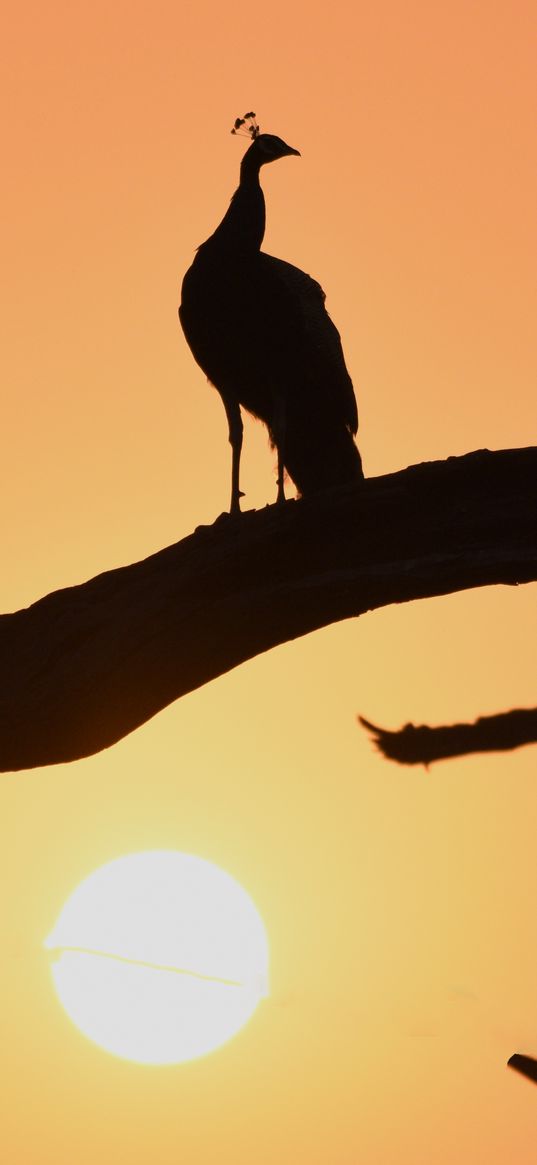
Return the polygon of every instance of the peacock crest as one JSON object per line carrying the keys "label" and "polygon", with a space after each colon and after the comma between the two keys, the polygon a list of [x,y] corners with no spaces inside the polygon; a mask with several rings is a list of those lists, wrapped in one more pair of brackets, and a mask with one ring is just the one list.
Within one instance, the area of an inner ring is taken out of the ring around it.
{"label": "peacock crest", "polygon": [[260,131],[256,119],[256,114],[253,112],[248,112],[241,118],[236,118],[231,133],[235,135],[250,137],[253,142],[258,136]]}

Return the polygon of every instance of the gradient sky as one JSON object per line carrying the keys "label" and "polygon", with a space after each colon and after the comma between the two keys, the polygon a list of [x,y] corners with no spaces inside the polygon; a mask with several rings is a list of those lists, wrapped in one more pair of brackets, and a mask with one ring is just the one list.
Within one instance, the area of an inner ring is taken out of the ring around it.
{"label": "gradient sky", "polygon": [[[409,1165],[534,1162],[537,1133],[537,1088],[504,1067],[514,1050],[537,1055],[536,749],[442,763],[428,772],[399,769],[380,759],[354,721],[356,712],[391,728],[412,719],[433,724],[535,703],[535,587],[489,589],[382,610],[278,648],[181,700],[116,747],[87,761],[0,778],[3,947],[0,963],[0,1093],[2,1158],[14,1165],[113,1162],[218,1165]],[[228,206],[245,143],[228,133],[235,117],[252,107],[264,128],[302,151],[263,172],[268,215],[265,249],[299,265],[323,282],[357,390],[365,471],[371,476],[472,449],[533,445],[536,431],[536,11],[531,1],[335,3],[316,8],[278,0],[267,9],[235,9],[212,3],[97,0],[90,6],[22,1],[3,16],[1,87],[3,187],[2,235],[3,545],[0,610],[17,610],[48,592],[148,555],[212,521],[228,504],[230,459],[223,405],[191,358],[177,322],[180,282],[198,244],[212,232]],[[126,852],[159,848],[184,849],[222,865],[249,890],[264,918],[271,944],[271,997],[230,1045],[191,1065],[151,1070],[109,1057],[82,1037],[59,1010],[42,944],[68,894],[92,869]],[[275,497],[274,461],[261,425],[246,426],[243,483],[247,506],[260,507]]]}

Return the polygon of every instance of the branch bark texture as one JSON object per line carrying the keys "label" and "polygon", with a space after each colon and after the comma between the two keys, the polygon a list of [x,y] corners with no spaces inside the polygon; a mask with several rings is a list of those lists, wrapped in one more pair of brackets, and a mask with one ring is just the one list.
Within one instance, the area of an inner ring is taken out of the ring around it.
{"label": "branch bark texture", "polygon": [[9,771],[74,760],[112,745],[175,700],[264,651],[329,624],[387,605],[488,585],[515,585],[537,580],[537,448],[491,452],[484,450],[442,462],[427,463],[305,500],[242,515],[237,521],[226,516],[144,561],[102,574],[83,584],[48,595],[25,610],[0,617],[0,771]]}

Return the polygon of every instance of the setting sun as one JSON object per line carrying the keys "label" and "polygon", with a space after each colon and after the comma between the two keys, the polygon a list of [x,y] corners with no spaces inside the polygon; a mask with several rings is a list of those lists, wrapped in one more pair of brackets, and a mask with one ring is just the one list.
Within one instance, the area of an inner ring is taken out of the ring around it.
{"label": "setting sun", "polygon": [[97,870],[73,890],[44,946],[53,952],[52,975],[61,1004],[78,1029],[104,1049],[126,1059],[153,1064],[179,1063],[208,1053],[232,1037],[253,1014],[261,997],[267,994],[268,952],[264,925],[250,897],[230,875],[209,862],[189,854],[170,851],[152,851],[120,857]]}

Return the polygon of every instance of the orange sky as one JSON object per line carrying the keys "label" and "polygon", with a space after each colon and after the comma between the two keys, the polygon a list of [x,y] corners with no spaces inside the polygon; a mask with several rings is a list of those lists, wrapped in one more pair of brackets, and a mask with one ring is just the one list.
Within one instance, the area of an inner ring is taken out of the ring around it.
{"label": "orange sky", "polygon": [[[536,751],[447,762],[428,773],[398,770],[380,759],[354,721],[356,711],[390,727],[411,719],[436,723],[535,702],[534,588],[485,590],[381,611],[276,649],[182,700],[112,750],[74,765],[1,777],[3,949],[0,965],[2,1157],[12,1165],[112,1162],[256,1165],[451,1165],[535,1161],[537,1089],[504,1068],[515,1049],[537,1055],[535,891]],[[235,10],[211,3],[27,4],[22,0],[4,20],[0,98],[3,113],[2,320],[4,554],[0,610],[16,610],[49,591],[146,556],[215,518],[228,504],[230,459],[223,407],[192,360],[176,321],[180,282],[196,245],[215,229],[236,184],[244,143],[228,134],[234,118],[253,106],[263,127],[302,151],[263,172],[268,214],[266,248],[322,280],[357,390],[365,471],[369,476],[480,447],[524,446],[535,442],[536,15],[533,2],[496,2],[333,4],[315,9],[279,0],[267,10]],[[271,946],[271,995],[240,1035],[218,1052],[188,1066],[147,1069],[109,1057],[78,1034],[58,1008],[41,944],[69,892],[92,869],[125,852],[152,848],[184,849],[222,865],[249,890],[263,915]],[[247,506],[261,506],[276,496],[273,458],[260,425],[247,424],[243,480]]]}

